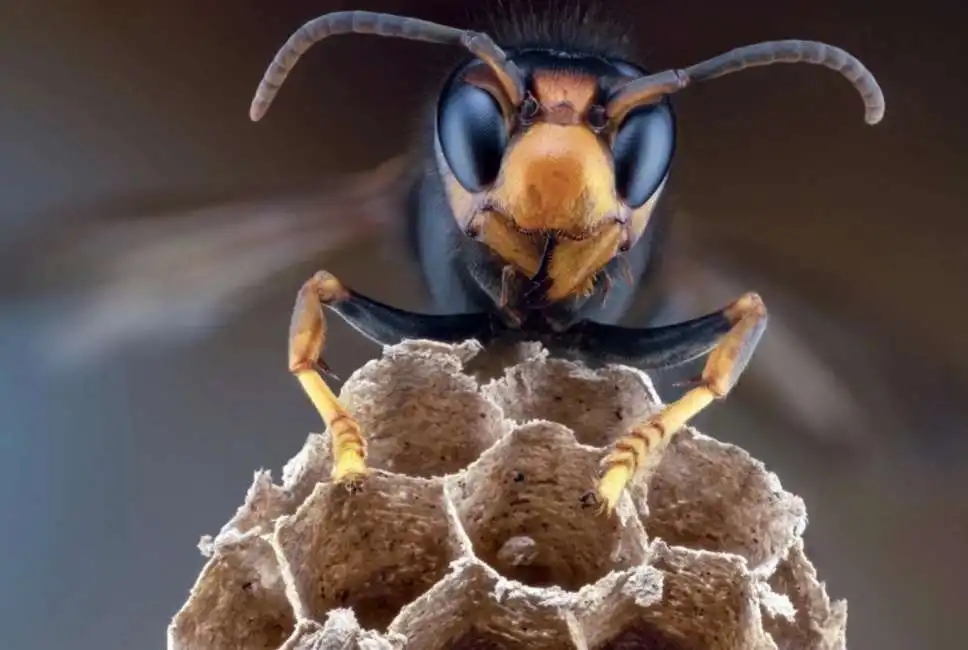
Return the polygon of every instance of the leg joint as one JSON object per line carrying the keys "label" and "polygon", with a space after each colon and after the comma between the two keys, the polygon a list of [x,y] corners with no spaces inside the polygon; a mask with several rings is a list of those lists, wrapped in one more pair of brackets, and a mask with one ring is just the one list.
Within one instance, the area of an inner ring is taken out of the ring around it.
{"label": "leg joint", "polygon": [[313,276],[309,282],[311,288],[323,304],[345,301],[349,296],[349,291],[334,275],[326,271],[318,271]]}
{"label": "leg joint", "polygon": [[753,316],[760,318],[766,317],[767,313],[766,305],[759,294],[755,292],[748,292],[725,308],[724,314],[731,324],[735,326],[746,317]]}

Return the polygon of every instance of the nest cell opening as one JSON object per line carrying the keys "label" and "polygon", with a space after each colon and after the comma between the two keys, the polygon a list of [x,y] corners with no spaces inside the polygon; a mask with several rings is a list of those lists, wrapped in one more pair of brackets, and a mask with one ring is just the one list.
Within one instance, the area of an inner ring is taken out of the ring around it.
{"label": "nest cell opening", "polygon": [[687,646],[665,634],[654,624],[639,620],[628,626],[604,643],[589,650],[692,650],[691,646]]}
{"label": "nest cell opening", "polygon": [[596,450],[576,444],[573,434],[562,426],[551,423],[535,422],[518,428],[487,453],[464,474],[457,478],[453,496],[458,515],[471,541],[476,555],[503,575],[527,585],[538,587],[556,586],[568,590],[576,590],[600,578],[610,570],[623,568],[642,561],[645,556],[645,536],[637,520],[623,525],[617,518],[605,519],[594,515],[583,498],[594,485],[600,455]]}
{"label": "nest cell opening", "polygon": [[658,399],[650,385],[635,370],[614,366],[592,372],[566,360],[536,358],[509,369],[504,376],[484,386],[482,392],[500,406],[508,418],[520,423],[538,419],[562,424],[573,430],[579,443],[600,448],[607,446],[626,433],[633,426],[645,420],[657,409]]}
{"label": "nest cell opening", "polygon": [[670,544],[696,549],[737,554],[747,559],[753,569],[777,562],[802,532],[806,524],[806,510],[803,500],[783,490],[776,476],[740,448],[711,439],[688,429],[679,433],[650,477],[647,496],[648,510],[645,525],[650,537],[660,538]]}
{"label": "nest cell opening", "polygon": [[463,553],[444,506],[443,488],[440,482],[376,473],[367,478],[366,489],[358,493],[351,493],[341,486],[321,484],[293,516],[282,521],[277,529],[276,542],[302,608],[301,617],[323,620],[327,612],[336,608],[351,608],[363,628],[384,631],[403,607],[423,594],[446,575],[450,563]]}
{"label": "nest cell opening", "polygon": [[258,650],[276,650],[295,629],[295,617],[290,603],[287,599],[278,565],[270,543],[253,535],[239,541],[225,544],[217,549],[200,576],[186,605],[175,618],[169,633],[171,650],[232,650],[241,646]]}
{"label": "nest cell opening", "polygon": [[[557,603],[545,602],[546,594],[530,592],[519,585],[510,585],[491,568],[471,556],[456,564],[453,572],[404,611],[394,623],[392,632],[407,638],[412,647],[424,650],[452,650],[456,648],[518,648],[530,650],[556,650],[575,647],[573,632]],[[503,596],[495,597],[496,591],[501,591]]]}
{"label": "nest cell opening", "polygon": [[506,433],[506,422],[499,408],[480,394],[476,381],[462,372],[461,361],[456,356],[412,354],[370,362],[345,383],[341,395],[344,403],[360,424],[367,443],[367,462],[370,467],[405,475],[429,478],[455,473],[465,468]]}

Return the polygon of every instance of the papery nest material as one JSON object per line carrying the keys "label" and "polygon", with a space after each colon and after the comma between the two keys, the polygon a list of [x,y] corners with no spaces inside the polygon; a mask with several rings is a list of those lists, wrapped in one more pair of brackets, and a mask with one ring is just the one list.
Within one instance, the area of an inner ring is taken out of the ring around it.
{"label": "papery nest material", "polygon": [[782,489],[778,478],[743,450],[685,427],[622,500],[612,518],[598,515],[581,504],[607,447],[633,420],[655,412],[661,404],[646,374],[620,365],[591,370],[571,362],[549,358],[539,346],[524,346],[504,373],[488,379],[481,347],[473,341],[453,346],[413,340],[387,349],[348,378],[340,395],[369,438],[369,465],[375,471],[356,495],[330,483],[331,456],[328,435],[314,433],[284,469],[281,486],[260,470],[242,506],[216,536],[204,538],[200,547],[209,558],[188,599],[168,628],[168,646],[173,650],[469,649],[474,648],[582,649],[833,650],[845,648],[846,602],[831,602],[802,546],[807,513],[802,499]]}

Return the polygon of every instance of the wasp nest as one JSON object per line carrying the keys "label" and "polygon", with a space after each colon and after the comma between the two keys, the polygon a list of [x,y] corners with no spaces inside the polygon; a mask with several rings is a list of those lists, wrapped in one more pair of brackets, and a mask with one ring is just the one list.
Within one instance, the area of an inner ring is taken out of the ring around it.
{"label": "wasp nest", "polygon": [[634,421],[654,412],[661,405],[646,374],[619,365],[593,371],[570,362],[551,359],[537,346],[524,347],[507,371],[487,379],[480,347],[472,342],[457,346],[412,342],[390,347],[347,380],[341,396],[368,436],[371,476],[356,495],[329,482],[330,446],[327,434],[313,434],[283,471],[281,486],[260,470],[240,509],[216,536],[202,539],[201,550],[209,558],[188,599],[168,628],[169,648],[174,650],[485,649],[833,649],[845,647],[846,603],[830,601],[802,547],[806,516],[803,500],[783,490],[776,476],[741,449],[684,428],[635,488],[626,492],[613,517],[599,516],[582,503],[608,445]]}

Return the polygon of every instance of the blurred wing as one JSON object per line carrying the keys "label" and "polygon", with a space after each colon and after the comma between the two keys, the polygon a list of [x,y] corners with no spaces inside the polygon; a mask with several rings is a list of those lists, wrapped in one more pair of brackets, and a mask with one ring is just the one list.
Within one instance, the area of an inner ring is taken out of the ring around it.
{"label": "blurred wing", "polygon": [[343,248],[363,237],[387,237],[403,228],[406,191],[411,174],[408,158],[393,158],[370,172],[329,180],[313,191],[259,199],[228,201],[194,209],[145,214],[135,209],[117,216],[78,220],[80,225],[57,223],[40,228],[5,257],[3,302],[20,306],[41,302],[47,306],[49,326],[37,332],[41,356],[60,365],[95,359],[126,343],[170,342],[200,335],[264,295],[271,277]]}
{"label": "blurred wing", "polygon": [[661,320],[681,320],[721,307],[751,289],[762,295],[771,313],[767,331],[741,382],[743,399],[739,400],[753,417],[769,414],[792,428],[828,443],[843,444],[898,442],[919,447],[919,451],[937,452],[953,443],[963,443],[962,425],[968,412],[958,395],[964,394],[956,373],[943,359],[924,356],[910,345],[912,338],[879,313],[876,305],[868,305],[854,297],[838,296],[838,289],[800,269],[792,270],[767,252],[699,238],[699,229],[690,225],[688,216],[683,214],[668,242],[661,280],[669,301]]}

